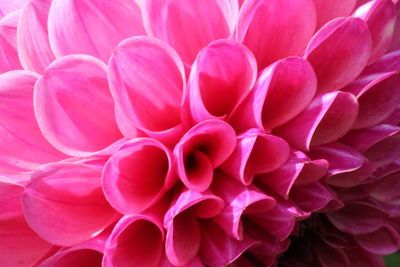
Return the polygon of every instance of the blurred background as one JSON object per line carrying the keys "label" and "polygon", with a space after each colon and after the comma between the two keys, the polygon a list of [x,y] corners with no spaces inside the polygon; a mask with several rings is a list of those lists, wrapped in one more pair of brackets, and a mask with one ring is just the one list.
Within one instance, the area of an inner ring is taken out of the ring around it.
{"label": "blurred background", "polygon": [[399,251],[396,253],[385,257],[385,262],[387,267],[400,267],[400,251]]}

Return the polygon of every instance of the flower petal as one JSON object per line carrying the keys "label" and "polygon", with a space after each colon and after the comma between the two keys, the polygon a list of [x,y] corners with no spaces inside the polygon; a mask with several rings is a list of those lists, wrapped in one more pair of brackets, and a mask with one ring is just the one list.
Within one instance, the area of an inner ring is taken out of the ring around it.
{"label": "flower petal", "polygon": [[383,255],[387,255],[396,252],[400,247],[400,237],[398,233],[391,227],[383,227],[373,232],[360,235],[355,235],[355,239],[358,245],[369,252],[376,254]]}
{"label": "flower petal", "polygon": [[313,0],[317,11],[317,29],[321,28],[324,24],[335,18],[348,16],[353,10],[357,1],[358,0],[343,0],[339,3],[335,0]]}
{"label": "flower petal", "polygon": [[303,50],[314,32],[316,24],[316,13],[314,4],[312,0],[302,0],[286,2],[278,0],[246,0],[242,6],[236,28],[235,35],[236,40],[245,44],[255,54],[259,69],[263,69],[274,61],[290,56],[297,55]]}
{"label": "flower petal", "polygon": [[52,63],[41,78],[36,82],[34,100],[35,110],[39,125],[44,135],[51,144],[64,153],[74,156],[85,156],[102,150],[120,138],[122,138],[114,120],[113,104],[107,82],[106,65],[94,57],[82,55],[72,55],[57,59]]}
{"label": "flower petal", "polygon": [[31,0],[0,0],[0,17],[2,17],[11,12],[19,9],[23,8],[26,3]]}
{"label": "flower petal", "polygon": [[113,1],[93,0],[82,1],[68,0],[53,0],[49,11],[48,26],[50,45],[56,57],[72,54],[88,54],[99,58],[107,62],[117,44],[122,40],[128,37],[136,35],[143,35],[144,31],[139,8],[135,1],[125,0],[120,0],[116,3]]}
{"label": "flower petal", "polygon": [[338,18],[329,22],[316,33],[307,46],[304,57],[311,63],[318,77],[318,92],[323,93],[328,91],[337,90],[343,87],[353,80],[359,75],[366,65],[369,59],[371,50],[371,38],[367,24],[358,18]]}
{"label": "flower petal", "polygon": [[399,1],[395,1],[395,7],[397,19],[396,20],[395,28],[391,45],[389,51],[393,51],[399,49],[400,49],[400,18],[399,20],[400,14],[400,3]]}
{"label": "flower petal", "polygon": [[362,74],[364,75],[381,73],[397,71],[397,72],[400,71],[400,49],[399,49],[385,55],[378,60],[373,63],[365,68]]}
{"label": "flower petal", "polygon": [[17,26],[21,13],[19,10],[10,13],[4,17],[0,21],[0,73],[13,70],[22,69],[20,61],[18,57],[17,44]]}

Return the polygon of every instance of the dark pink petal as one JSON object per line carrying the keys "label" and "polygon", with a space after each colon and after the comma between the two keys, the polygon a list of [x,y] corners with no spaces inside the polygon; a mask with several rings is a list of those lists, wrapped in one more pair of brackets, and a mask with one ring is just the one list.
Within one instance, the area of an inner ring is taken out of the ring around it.
{"label": "dark pink petal", "polygon": [[312,0],[303,0],[286,2],[278,0],[246,0],[241,8],[239,17],[236,28],[235,35],[236,40],[245,44],[255,54],[259,69],[263,69],[274,61],[290,56],[297,55],[303,50],[314,32],[316,24],[316,12],[314,4]]}
{"label": "dark pink petal", "polygon": [[255,129],[246,132],[238,137],[236,147],[232,154],[220,167],[221,170],[240,181],[245,185],[248,185],[252,183],[254,175],[274,171],[287,161],[290,149],[288,144],[282,139],[272,135],[260,133]]}
{"label": "dark pink petal", "polygon": [[107,267],[118,266],[135,266],[158,267],[164,250],[164,230],[162,226],[155,217],[143,215],[134,215],[132,216],[126,216],[121,219],[114,228],[105,246],[103,266]]}
{"label": "dark pink petal", "polygon": [[135,1],[125,0],[119,0],[117,5],[111,1],[95,0],[80,1],[70,0],[52,0],[51,7],[48,16],[48,28],[50,44],[55,56],[59,57],[70,54],[86,54],[94,56],[107,62],[117,44],[124,39],[136,35],[144,35],[144,31],[139,8]]}
{"label": "dark pink petal", "polygon": [[275,205],[275,199],[259,190],[258,188],[253,185],[245,186],[234,179],[222,173],[218,173],[212,186],[212,189],[215,194],[223,199],[226,205],[221,214],[214,218],[214,221],[225,231],[234,238],[238,240],[243,240],[243,235],[242,217],[246,214],[252,214],[263,213],[272,209]]}
{"label": "dark pink petal", "polygon": [[400,18],[399,20],[400,14],[400,1],[394,1],[395,3],[396,15],[397,17],[394,32],[392,42],[389,51],[393,51],[399,49],[400,49]]}
{"label": "dark pink petal", "polygon": [[323,27],[316,33],[307,46],[304,57],[310,62],[316,72],[318,79],[318,92],[322,93],[342,88],[357,77],[365,67],[369,59],[371,50],[371,37],[367,26],[365,22],[358,18],[353,18],[340,18],[332,20]]}
{"label": "dark pink petal", "polygon": [[379,180],[371,185],[370,192],[369,194],[374,198],[380,201],[385,202],[389,202],[393,201],[393,203],[395,199],[400,197],[399,187],[400,185],[400,170],[394,172],[379,178]]}
{"label": "dark pink petal", "polygon": [[299,116],[277,129],[275,134],[282,137],[292,145],[293,147],[304,150],[308,150],[311,145],[319,145],[329,143],[338,139],[347,133],[353,125],[358,113],[358,103],[353,94],[345,92],[338,92],[337,91],[320,95],[314,99],[308,107]]}
{"label": "dark pink petal", "polygon": [[313,147],[311,150],[311,158],[324,158],[329,162],[329,166],[327,176],[324,180],[324,182],[337,187],[352,187],[358,185],[368,177],[374,170],[374,169],[367,159],[358,151],[350,147],[337,143],[328,144],[328,145]]}
{"label": "dark pink petal", "polygon": [[34,173],[31,181],[23,195],[22,202],[26,219],[30,226],[44,239],[54,244],[64,246],[69,246],[74,245],[98,235],[99,231],[104,229],[115,220],[116,214],[104,197],[101,187],[100,172],[94,168],[79,164],[65,163],[45,165]]}
{"label": "dark pink petal", "polygon": [[316,89],[316,76],[310,64],[304,59],[297,57],[290,57],[279,61],[268,67],[261,73],[253,90],[237,111],[229,122],[240,132],[248,129],[257,127],[268,131],[287,122],[292,119],[305,109],[315,95]]}
{"label": "dark pink petal", "polygon": [[350,266],[350,263],[346,255],[341,249],[337,249],[329,247],[322,247],[317,249],[317,255],[318,259],[322,265],[324,267],[337,267]]}
{"label": "dark pink petal", "polygon": [[182,2],[178,0],[146,0],[143,9],[145,27],[150,36],[153,36],[168,43],[175,48],[185,63],[191,65],[200,49],[207,46],[211,42],[218,39],[224,39],[228,37],[235,22],[238,10],[238,4],[237,0],[195,0]]}
{"label": "dark pink petal", "polygon": [[184,184],[189,188],[198,191],[204,191],[209,187],[212,181],[213,174],[213,170],[224,162],[231,154],[234,150],[236,145],[236,136],[234,131],[230,125],[220,120],[207,120],[196,125],[187,132],[176,146],[174,150],[176,168],[178,175]]}
{"label": "dark pink petal", "polygon": [[201,225],[203,230],[202,233],[202,241],[200,253],[201,257],[205,263],[209,266],[227,266],[241,256],[244,252],[248,251],[251,247],[259,245],[257,244],[259,243],[246,235],[245,234],[243,240],[239,241],[233,238],[224,231],[219,226],[212,222],[213,221],[207,220],[209,221],[203,221]]}
{"label": "dark pink petal", "polygon": [[373,63],[365,68],[362,74],[364,75],[371,74],[383,73],[387,72],[400,71],[400,49],[399,49],[385,55],[378,60]]}
{"label": "dark pink petal", "polygon": [[335,0],[314,0],[315,5],[317,13],[317,29],[321,28],[324,24],[335,18],[348,16],[353,10],[357,1],[358,0],[344,0],[339,3]]}
{"label": "dark pink petal", "polygon": [[166,191],[170,189],[176,180],[176,176],[172,168],[171,152],[163,145],[159,142],[153,139],[147,138],[139,138],[131,140],[120,147],[118,151],[111,156],[104,168],[102,178],[102,183],[106,198],[115,209],[124,214],[133,214],[144,210],[152,205],[161,198]]}
{"label": "dark pink petal", "polygon": [[31,0],[23,9],[18,29],[18,52],[21,63],[24,68],[30,70],[40,73],[44,72],[49,64],[54,60],[54,56],[49,44],[47,24],[49,10],[51,4],[51,0]]}
{"label": "dark pink petal", "polygon": [[13,70],[22,69],[20,61],[18,57],[17,44],[17,26],[21,13],[20,11],[14,11],[1,19],[0,22],[0,73],[1,73]]}
{"label": "dark pink petal", "polygon": [[[183,267],[204,267],[204,265],[198,256],[197,256],[194,258],[188,263],[182,266]],[[176,266],[170,263],[172,262],[170,262],[165,254],[165,252],[162,258],[158,267],[174,267]]]}
{"label": "dark pink petal", "polygon": [[360,248],[353,247],[353,248],[345,250],[347,255],[347,257],[350,261],[350,266],[375,267],[385,267],[386,265],[384,262],[383,257],[380,255],[369,253],[364,250]]}
{"label": "dark pink petal", "polygon": [[387,255],[396,252],[400,247],[400,237],[398,233],[391,227],[383,227],[373,232],[360,235],[355,235],[355,239],[358,244],[364,249],[371,253],[383,255]]}
{"label": "dark pink petal", "polygon": [[66,157],[51,146],[44,138],[38,127],[34,114],[32,97],[34,85],[39,75],[26,71],[17,71],[5,73],[0,76],[0,147],[1,151],[0,156],[0,169],[2,174],[10,173],[15,174],[19,172],[32,170],[38,167],[42,164],[60,160]]}
{"label": "dark pink petal", "polygon": [[183,64],[177,53],[170,47],[166,44],[156,39],[145,37],[135,37],[125,40],[119,45],[109,62],[109,80],[111,91],[117,107],[117,119],[118,123],[126,122],[145,132],[149,136],[157,138],[172,144],[176,143],[177,139],[182,132],[180,113],[180,107],[182,99],[182,91],[185,84],[185,73]]}
{"label": "dark pink petal", "polygon": [[385,54],[391,45],[395,27],[396,19],[396,13],[395,6],[392,0],[373,0],[364,5],[360,7],[354,12],[353,16],[358,17],[364,20],[367,24],[369,28],[371,34],[372,40],[372,48],[369,63],[373,62],[378,59]]}
{"label": "dark pink petal", "polygon": [[85,156],[102,150],[120,138],[121,134],[116,125],[114,117],[114,106],[109,89],[107,81],[107,66],[102,62],[94,57],[82,55],[72,55],[60,58],[53,62],[36,84],[34,99],[35,111],[39,125],[46,139],[59,150],[67,154],[74,156]]}
{"label": "dark pink petal", "polygon": [[29,0],[0,0],[0,17],[2,17],[11,12],[22,8],[26,5]]}
{"label": "dark pink petal", "polygon": [[243,45],[227,40],[219,40],[212,43],[201,51],[197,57],[192,67],[188,85],[191,114],[195,122],[199,122],[207,119],[218,118],[227,118],[237,107],[247,95],[252,88],[256,79],[257,71],[257,65],[253,54]]}

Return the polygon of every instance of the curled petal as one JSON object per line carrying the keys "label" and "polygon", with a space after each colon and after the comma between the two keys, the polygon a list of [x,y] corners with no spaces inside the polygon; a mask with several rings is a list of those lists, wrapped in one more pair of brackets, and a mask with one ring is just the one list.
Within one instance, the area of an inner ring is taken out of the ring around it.
{"label": "curled petal", "polygon": [[353,10],[357,1],[358,0],[344,0],[340,2],[340,4],[335,0],[314,0],[314,2],[317,12],[317,29],[321,28],[324,24],[335,18],[348,16]]}
{"label": "curled petal", "polygon": [[22,198],[23,207],[25,216],[28,223],[42,238],[54,244],[62,246],[72,246],[95,236],[115,220],[116,214],[104,197],[101,187],[100,172],[94,168],[79,164],[64,163],[45,165],[39,169],[32,175],[32,179],[25,191]]}
{"label": "curled petal", "polygon": [[314,99],[304,112],[288,123],[276,129],[275,135],[282,137],[292,145],[293,147],[304,150],[308,150],[313,145],[319,145],[329,143],[340,138],[350,130],[358,114],[358,103],[353,94],[345,92],[331,92],[320,95]]}
{"label": "curled petal", "polygon": [[371,253],[382,255],[387,255],[396,252],[400,247],[400,236],[397,231],[395,231],[391,226],[387,226],[379,229],[371,233],[364,234],[360,235],[355,235],[355,239],[358,244],[364,249]]}
{"label": "curled petal", "polygon": [[340,18],[332,20],[319,30],[310,41],[305,51],[304,57],[311,63],[318,77],[318,92],[323,93],[328,91],[337,90],[343,87],[356,78],[364,68],[368,62],[371,51],[371,38],[368,27],[365,22],[358,18],[353,18]]}
{"label": "curled petal", "polygon": [[156,39],[145,37],[135,37],[124,40],[120,43],[109,62],[109,81],[112,95],[116,103],[118,112],[116,114],[118,123],[126,122],[131,124],[144,132],[150,136],[172,144],[176,142],[182,131],[180,112],[180,107],[182,99],[182,91],[185,84],[185,76],[183,64],[178,54],[170,47],[166,44]]}
{"label": "curled petal", "polygon": [[187,132],[176,146],[174,150],[176,168],[178,175],[184,184],[189,188],[198,191],[204,191],[209,187],[212,181],[213,174],[213,170],[224,162],[231,154],[234,151],[236,143],[236,136],[234,131],[230,125],[220,120],[207,120],[196,125]]}
{"label": "curled petal", "polygon": [[53,0],[51,6],[48,17],[48,27],[50,44],[55,56],[59,57],[70,54],[86,54],[94,56],[107,62],[117,44],[122,40],[128,37],[136,35],[143,35],[144,31],[139,8],[135,1],[125,0],[118,0],[116,4],[114,1],[93,0],[82,1],[68,0]]}
{"label": "curled petal", "polygon": [[1,19],[0,22],[0,73],[1,73],[13,70],[22,69],[20,61],[18,57],[17,44],[17,26],[21,13],[20,11],[14,11]]}
{"label": "curled petal", "polygon": [[109,90],[107,80],[106,65],[94,57],[82,55],[71,55],[57,59],[52,63],[41,78],[36,82],[34,98],[35,112],[38,120],[39,126],[47,140],[54,146],[61,151],[72,156],[85,156],[102,150],[119,139],[121,135],[116,125],[113,111],[114,107]]}
{"label": "curled petal", "polygon": [[199,122],[207,119],[228,117],[236,108],[253,87],[257,73],[257,65],[253,54],[243,45],[227,40],[219,40],[212,43],[201,51],[193,64],[188,84],[191,114],[195,122]]}
{"label": "curled petal", "polygon": [[303,50],[314,32],[316,24],[316,12],[314,4],[312,0],[303,0],[287,2],[276,0],[248,0],[242,5],[235,33],[235,39],[245,44],[255,54],[259,69],[263,69],[274,61],[290,56],[297,55]]}
{"label": "curled petal", "polygon": [[362,74],[364,75],[382,73],[389,72],[400,71],[400,49],[399,49],[385,55],[378,60],[373,63],[365,68]]}

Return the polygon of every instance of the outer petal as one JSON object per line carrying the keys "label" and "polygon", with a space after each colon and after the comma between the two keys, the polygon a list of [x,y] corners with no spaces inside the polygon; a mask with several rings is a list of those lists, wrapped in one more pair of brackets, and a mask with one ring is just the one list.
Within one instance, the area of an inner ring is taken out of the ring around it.
{"label": "outer petal", "polygon": [[385,202],[390,202],[392,201],[394,205],[395,203],[395,199],[400,197],[400,193],[398,189],[400,184],[400,178],[399,180],[400,170],[398,170],[394,172],[379,178],[379,180],[371,185],[369,194],[374,198],[380,201]]}
{"label": "outer petal", "polygon": [[333,19],[339,17],[344,17],[349,15],[353,10],[357,1],[358,0],[344,0],[339,2],[335,0],[313,0],[317,11],[317,29],[321,28],[324,24]]}
{"label": "outer petal", "polygon": [[125,0],[108,1],[98,0],[77,1],[73,0],[53,0],[49,11],[48,26],[50,44],[53,51],[57,57],[71,54],[86,54],[95,56],[107,62],[117,44],[122,40],[128,37],[136,35],[143,35],[144,31],[139,8],[135,1]]}
{"label": "outer petal", "polygon": [[34,173],[31,181],[23,195],[22,202],[26,219],[30,226],[43,238],[54,244],[64,246],[69,246],[74,245],[98,235],[99,231],[104,229],[116,219],[116,212],[112,209],[104,198],[100,183],[100,173],[94,168],[79,164],[58,163],[46,165]]}
{"label": "outer petal", "polygon": [[347,249],[346,251],[347,257],[350,261],[351,266],[356,266],[356,265],[368,267],[385,267],[386,265],[382,256],[380,255],[369,253],[364,250],[365,249],[357,248],[353,248],[351,249]]}
{"label": "outer petal", "polygon": [[0,73],[12,70],[22,69],[21,64],[18,57],[17,44],[16,38],[17,34],[17,26],[21,13],[20,11],[14,11],[1,19],[0,22]]}
{"label": "outer petal", "polygon": [[343,92],[331,92],[320,95],[313,100],[306,110],[294,119],[276,130],[275,134],[283,138],[290,143],[293,147],[304,150],[308,150],[311,145],[318,145],[332,142],[345,135],[352,126],[358,114],[358,103],[355,97],[351,93]]}
{"label": "outer petal", "polygon": [[99,60],[90,56],[78,55],[73,55],[58,59],[51,64],[41,79],[36,83],[34,99],[35,111],[39,125],[44,135],[51,144],[64,153],[74,156],[84,156],[102,150],[120,138],[122,138],[114,120],[113,104],[107,83],[107,79],[106,66]]}
{"label": "outer petal", "polygon": [[400,18],[399,20],[400,14],[400,1],[395,1],[395,6],[397,18],[393,37],[390,49],[389,51],[393,51],[399,49],[400,49]]}
{"label": "outer petal", "polygon": [[219,39],[227,38],[236,19],[238,8],[238,2],[235,0],[194,0],[190,1],[168,0],[147,0],[144,4],[144,21],[147,32],[151,35],[168,43],[175,48],[185,63],[191,65],[195,58],[199,50],[206,46],[213,41]]}
{"label": "outer petal", "polygon": [[183,64],[177,53],[170,47],[161,41],[147,37],[135,37],[123,41],[118,47],[109,63],[109,81],[112,94],[118,108],[122,114],[116,113],[117,116],[123,115],[127,121],[150,136],[160,139],[168,143],[175,144],[182,130],[180,115],[180,107],[182,99],[182,91],[185,84],[185,77]]}
{"label": "outer petal", "polygon": [[51,0],[31,0],[23,9],[18,28],[18,53],[22,66],[26,69],[34,71],[39,73],[43,73],[49,64],[54,60],[54,56],[49,44],[47,24],[49,10],[51,4]]}
{"label": "outer petal", "polygon": [[365,68],[362,74],[364,75],[371,74],[383,73],[387,72],[400,71],[400,49],[399,49],[385,55],[375,62]]}
{"label": "outer petal", "polygon": [[367,24],[358,18],[339,18],[329,22],[316,33],[309,43],[305,51],[304,57],[310,62],[316,72],[318,79],[318,92],[323,93],[328,91],[337,90],[343,87],[353,80],[359,75],[366,65],[369,59],[371,51],[371,38]]}
{"label": "outer petal", "polygon": [[387,255],[396,252],[400,247],[400,237],[398,233],[391,227],[383,227],[373,232],[360,235],[356,235],[355,238],[356,242],[364,249],[372,253],[382,255]]}
{"label": "outer petal", "polygon": [[0,0],[0,17],[2,17],[11,12],[22,8],[29,0]]}
{"label": "outer petal", "polygon": [[259,69],[262,69],[273,62],[288,56],[297,55],[303,50],[314,32],[316,24],[316,13],[314,4],[312,0],[303,0],[286,2],[278,0],[246,0],[241,8],[235,34],[236,40],[243,43],[252,50],[256,57]]}
{"label": "outer petal", "polygon": [[37,74],[25,71],[6,72],[0,76],[0,146],[1,150],[0,157],[0,169],[2,174],[13,173],[32,170],[45,163],[62,160],[65,156],[52,147],[44,138],[39,129],[34,115],[32,99],[34,85],[38,77]]}
{"label": "outer petal", "polygon": [[192,68],[188,84],[190,107],[192,116],[195,122],[199,122],[206,119],[219,118],[226,118],[232,113],[247,95],[254,85],[257,73],[257,65],[253,54],[244,46],[234,42],[225,40],[219,40],[212,43],[201,51],[197,57]]}

